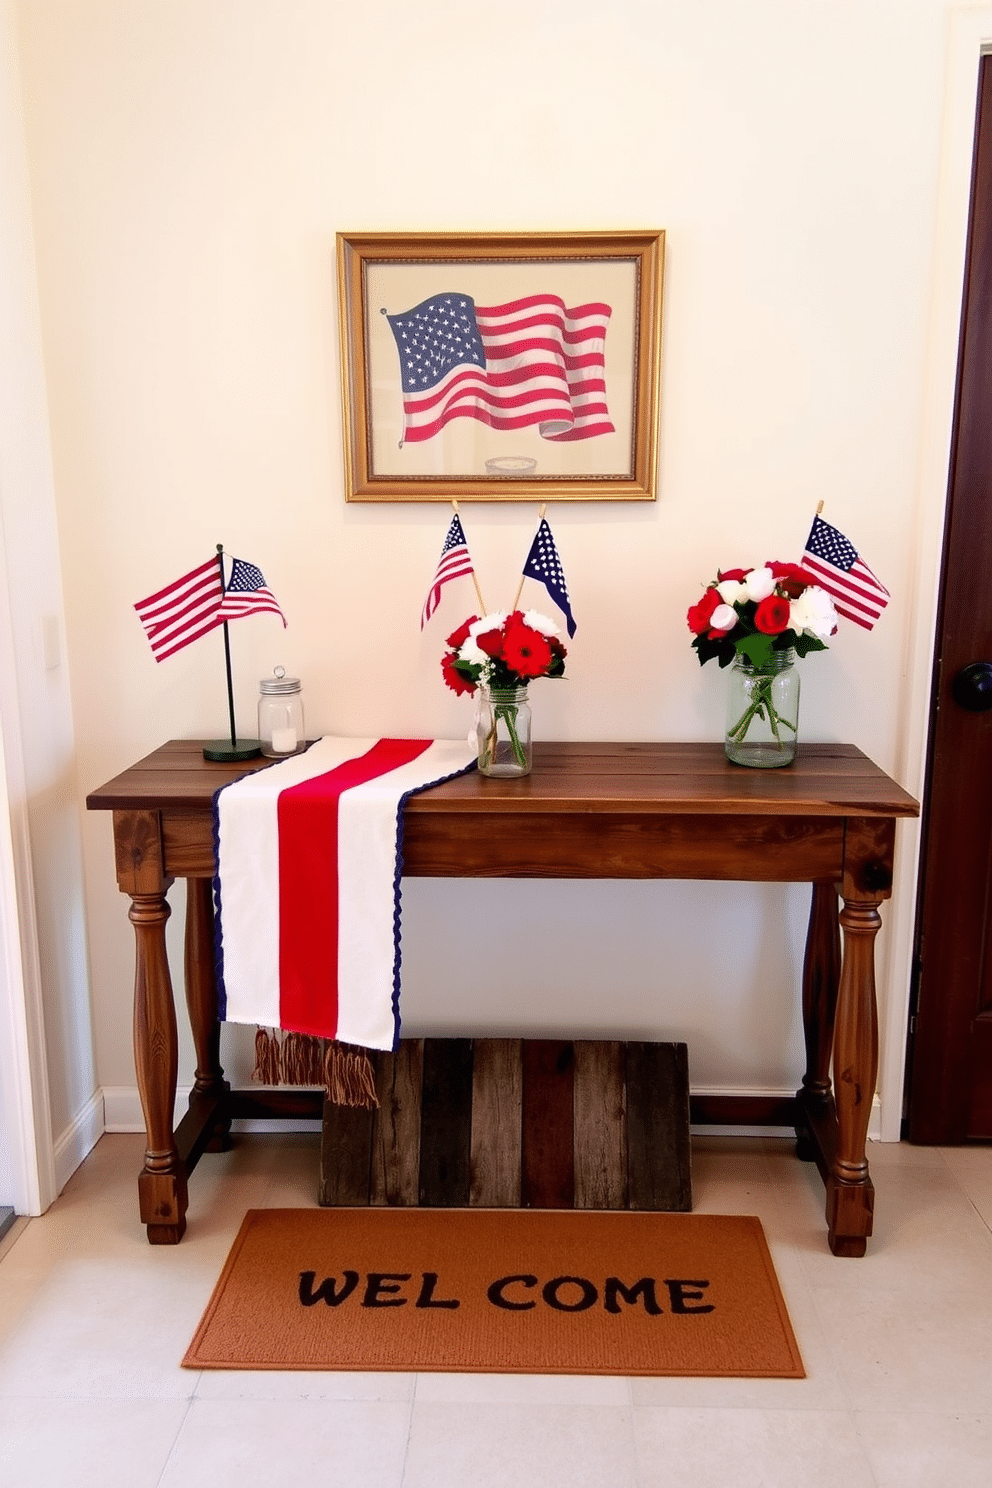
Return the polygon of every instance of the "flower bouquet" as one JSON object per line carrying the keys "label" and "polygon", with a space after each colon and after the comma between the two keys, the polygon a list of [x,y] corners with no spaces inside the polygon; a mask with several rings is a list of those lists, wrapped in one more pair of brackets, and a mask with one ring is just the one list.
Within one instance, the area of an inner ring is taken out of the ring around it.
{"label": "flower bouquet", "polygon": [[444,681],[456,694],[479,694],[476,724],[480,770],[491,775],[525,775],[530,769],[530,714],[526,690],[530,681],[539,677],[563,677],[566,649],[559,638],[559,627],[539,612],[515,610],[511,613],[499,612],[468,619],[446,641],[449,650],[440,662]]}
{"label": "flower bouquet", "polygon": [[722,668],[732,664],[740,685],[730,692],[725,744],[728,757],[740,763],[767,765],[788,764],[794,756],[798,711],[798,678],[793,669],[795,658],[826,649],[825,639],[838,631],[837,614],[830,596],[805,569],[793,563],[770,562],[759,568],[719,571],[698,602],[688,609],[687,621],[701,666],[715,657]]}

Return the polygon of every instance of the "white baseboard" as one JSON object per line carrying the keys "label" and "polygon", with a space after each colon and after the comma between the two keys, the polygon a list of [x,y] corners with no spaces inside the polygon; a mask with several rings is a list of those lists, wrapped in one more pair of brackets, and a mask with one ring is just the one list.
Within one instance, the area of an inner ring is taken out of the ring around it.
{"label": "white baseboard", "polygon": [[99,1140],[105,1129],[103,1090],[98,1089],[90,1098],[79,1114],[54,1143],[53,1153],[57,1194],[61,1193],[69,1179]]}
{"label": "white baseboard", "polygon": [[[137,1086],[99,1088],[54,1145],[53,1155],[58,1194],[104,1133],[141,1133],[146,1131]],[[233,1121],[232,1130],[237,1133],[312,1133],[321,1131],[321,1121],[313,1119],[259,1119]],[[793,1137],[791,1127],[692,1126],[692,1134],[700,1136],[722,1136]],[[704,1088],[692,1093],[711,1096],[738,1095],[782,1097],[793,1095],[793,1091],[751,1091]],[[881,1141],[881,1109],[877,1093],[873,1100],[868,1136],[868,1141]],[[177,1124],[187,1109],[190,1087],[177,1089],[174,1120]]]}
{"label": "white baseboard", "polygon": [[[137,1087],[103,1087],[104,1129],[109,1133],[140,1133],[146,1130]],[[277,1119],[254,1118],[236,1120],[231,1124],[234,1133],[277,1133],[320,1132],[321,1120],[303,1118]],[[179,1087],[177,1092],[173,1121],[178,1124],[187,1110],[190,1087]]]}
{"label": "white baseboard", "polygon": [[[112,1087],[104,1086],[103,1090],[105,1131],[109,1133],[138,1133],[146,1130],[137,1087]],[[183,1091],[181,1103],[178,1091],[176,1105],[185,1107],[189,1091]]]}
{"label": "white baseboard", "polygon": [[[794,1138],[795,1134],[793,1127],[726,1125],[692,1125],[691,1130],[692,1135],[703,1136],[734,1136],[781,1137]],[[740,1097],[757,1097],[773,1099],[786,1099],[795,1095],[795,1090],[753,1089],[737,1089],[731,1090],[713,1087],[693,1087],[691,1093],[698,1096],[717,1097],[735,1096]],[[867,1136],[868,1141],[882,1141],[881,1105],[877,1092],[873,1099]]]}
{"label": "white baseboard", "polygon": [[[137,1087],[103,1087],[104,1130],[115,1133],[143,1132],[145,1128]],[[320,1130],[320,1121],[299,1118],[290,1120],[274,1119],[235,1120],[231,1129],[237,1132],[310,1132]],[[791,1128],[733,1126],[694,1126],[691,1131],[698,1135],[761,1136],[795,1136]],[[700,1089],[692,1093],[710,1096],[742,1095],[791,1099],[795,1090],[727,1090],[712,1088]],[[876,1094],[873,1101],[868,1137],[872,1141],[881,1140],[881,1116],[879,1099]],[[177,1090],[174,1120],[178,1121],[187,1109],[189,1086]]]}

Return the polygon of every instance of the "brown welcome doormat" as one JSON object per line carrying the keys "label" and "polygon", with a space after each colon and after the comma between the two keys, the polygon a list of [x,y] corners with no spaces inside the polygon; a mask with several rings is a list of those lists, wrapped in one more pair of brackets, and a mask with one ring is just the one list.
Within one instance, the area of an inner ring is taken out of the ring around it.
{"label": "brown welcome doormat", "polygon": [[188,1368],[381,1370],[804,1377],[804,1370],[760,1223],[753,1217],[591,1211],[365,1209],[251,1210],[247,1214],[183,1364]]}

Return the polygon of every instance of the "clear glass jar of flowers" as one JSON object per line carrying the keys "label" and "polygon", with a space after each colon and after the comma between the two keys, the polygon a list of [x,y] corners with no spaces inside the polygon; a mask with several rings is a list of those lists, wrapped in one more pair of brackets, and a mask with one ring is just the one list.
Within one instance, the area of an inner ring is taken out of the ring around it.
{"label": "clear glass jar of flowers", "polygon": [[440,662],[444,681],[455,693],[476,695],[476,730],[479,770],[487,776],[508,777],[528,775],[532,766],[531,717],[527,689],[530,682],[538,677],[563,677],[566,651],[555,623],[537,611],[498,612],[468,619],[446,640],[449,649]]}
{"label": "clear glass jar of flowers", "polygon": [[716,658],[721,668],[731,667],[724,746],[731,762],[758,768],[773,768],[790,764],[795,755],[798,724],[799,678],[794,661],[812,652],[826,649],[825,639],[838,631],[837,615],[832,599],[811,574],[795,563],[770,562],[759,568],[719,571],[699,601],[688,609],[687,621],[700,664]]}

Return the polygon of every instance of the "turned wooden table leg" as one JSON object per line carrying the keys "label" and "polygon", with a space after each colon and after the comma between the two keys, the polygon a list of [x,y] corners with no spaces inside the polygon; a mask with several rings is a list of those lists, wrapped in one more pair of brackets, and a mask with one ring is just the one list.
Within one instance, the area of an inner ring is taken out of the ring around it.
{"label": "turned wooden table leg", "polygon": [[796,1126],[798,1156],[805,1161],[814,1161],[816,1153],[809,1128],[802,1116],[806,1110],[822,1111],[828,1104],[831,1092],[830,1068],[841,961],[841,951],[837,891],[834,882],[813,883],[804,963],[802,1004],[806,1058],[806,1069],[798,1096],[800,1116]]}
{"label": "turned wooden table leg", "polygon": [[147,1135],[144,1169],[139,1178],[140,1217],[146,1225],[150,1244],[178,1243],[186,1229],[187,1175],[176,1145],[173,1127],[178,1062],[175,1008],[166,952],[165,927],[171,910],[163,894],[133,895],[129,916],[136,932],[136,971],[134,1005],[134,1043],[136,1071]]}
{"label": "turned wooden table leg", "polygon": [[[216,982],[214,968],[212,880],[194,878],[187,880],[187,898],[184,963],[186,998],[196,1059],[194,1093],[210,1096],[224,1096],[230,1088],[220,1063],[220,1033]],[[217,1127],[205,1150],[221,1151],[229,1149],[231,1117],[227,1116]]]}
{"label": "turned wooden table leg", "polygon": [[830,1248],[837,1256],[863,1256],[873,1223],[874,1192],[866,1156],[866,1140],[878,1068],[878,1034],[874,966],[874,943],[881,921],[876,902],[845,900],[839,919],[844,933],[844,947],[834,1040],[834,1091],[837,1114],[837,1144],[826,1185],[826,1210]]}
{"label": "turned wooden table leg", "polygon": [[833,1046],[833,1080],[836,1111],[836,1140],[829,1155],[829,1171],[826,1176],[826,1213],[831,1251],[840,1256],[863,1256],[873,1225],[874,1191],[866,1155],[866,1143],[878,1068],[878,1028],[873,947],[881,922],[878,906],[891,892],[896,822],[890,818],[848,818],[845,827],[845,858],[841,892],[844,904],[839,919],[843,934],[843,950]]}
{"label": "turned wooden table leg", "polygon": [[185,1231],[187,1202],[187,1169],[177,1147],[173,1126],[178,1062],[176,1014],[166,949],[165,927],[171,911],[165,897],[174,880],[164,872],[160,816],[156,811],[114,811],[114,840],[118,887],[132,899],[128,917],[135,928],[136,952],[134,1003],[134,1050],[137,1082],[146,1126],[147,1141],[144,1168],[139,1178],[139,1207],[141,1220],[146,1224],[149,1242],[160,1244],[178,1243]]}

